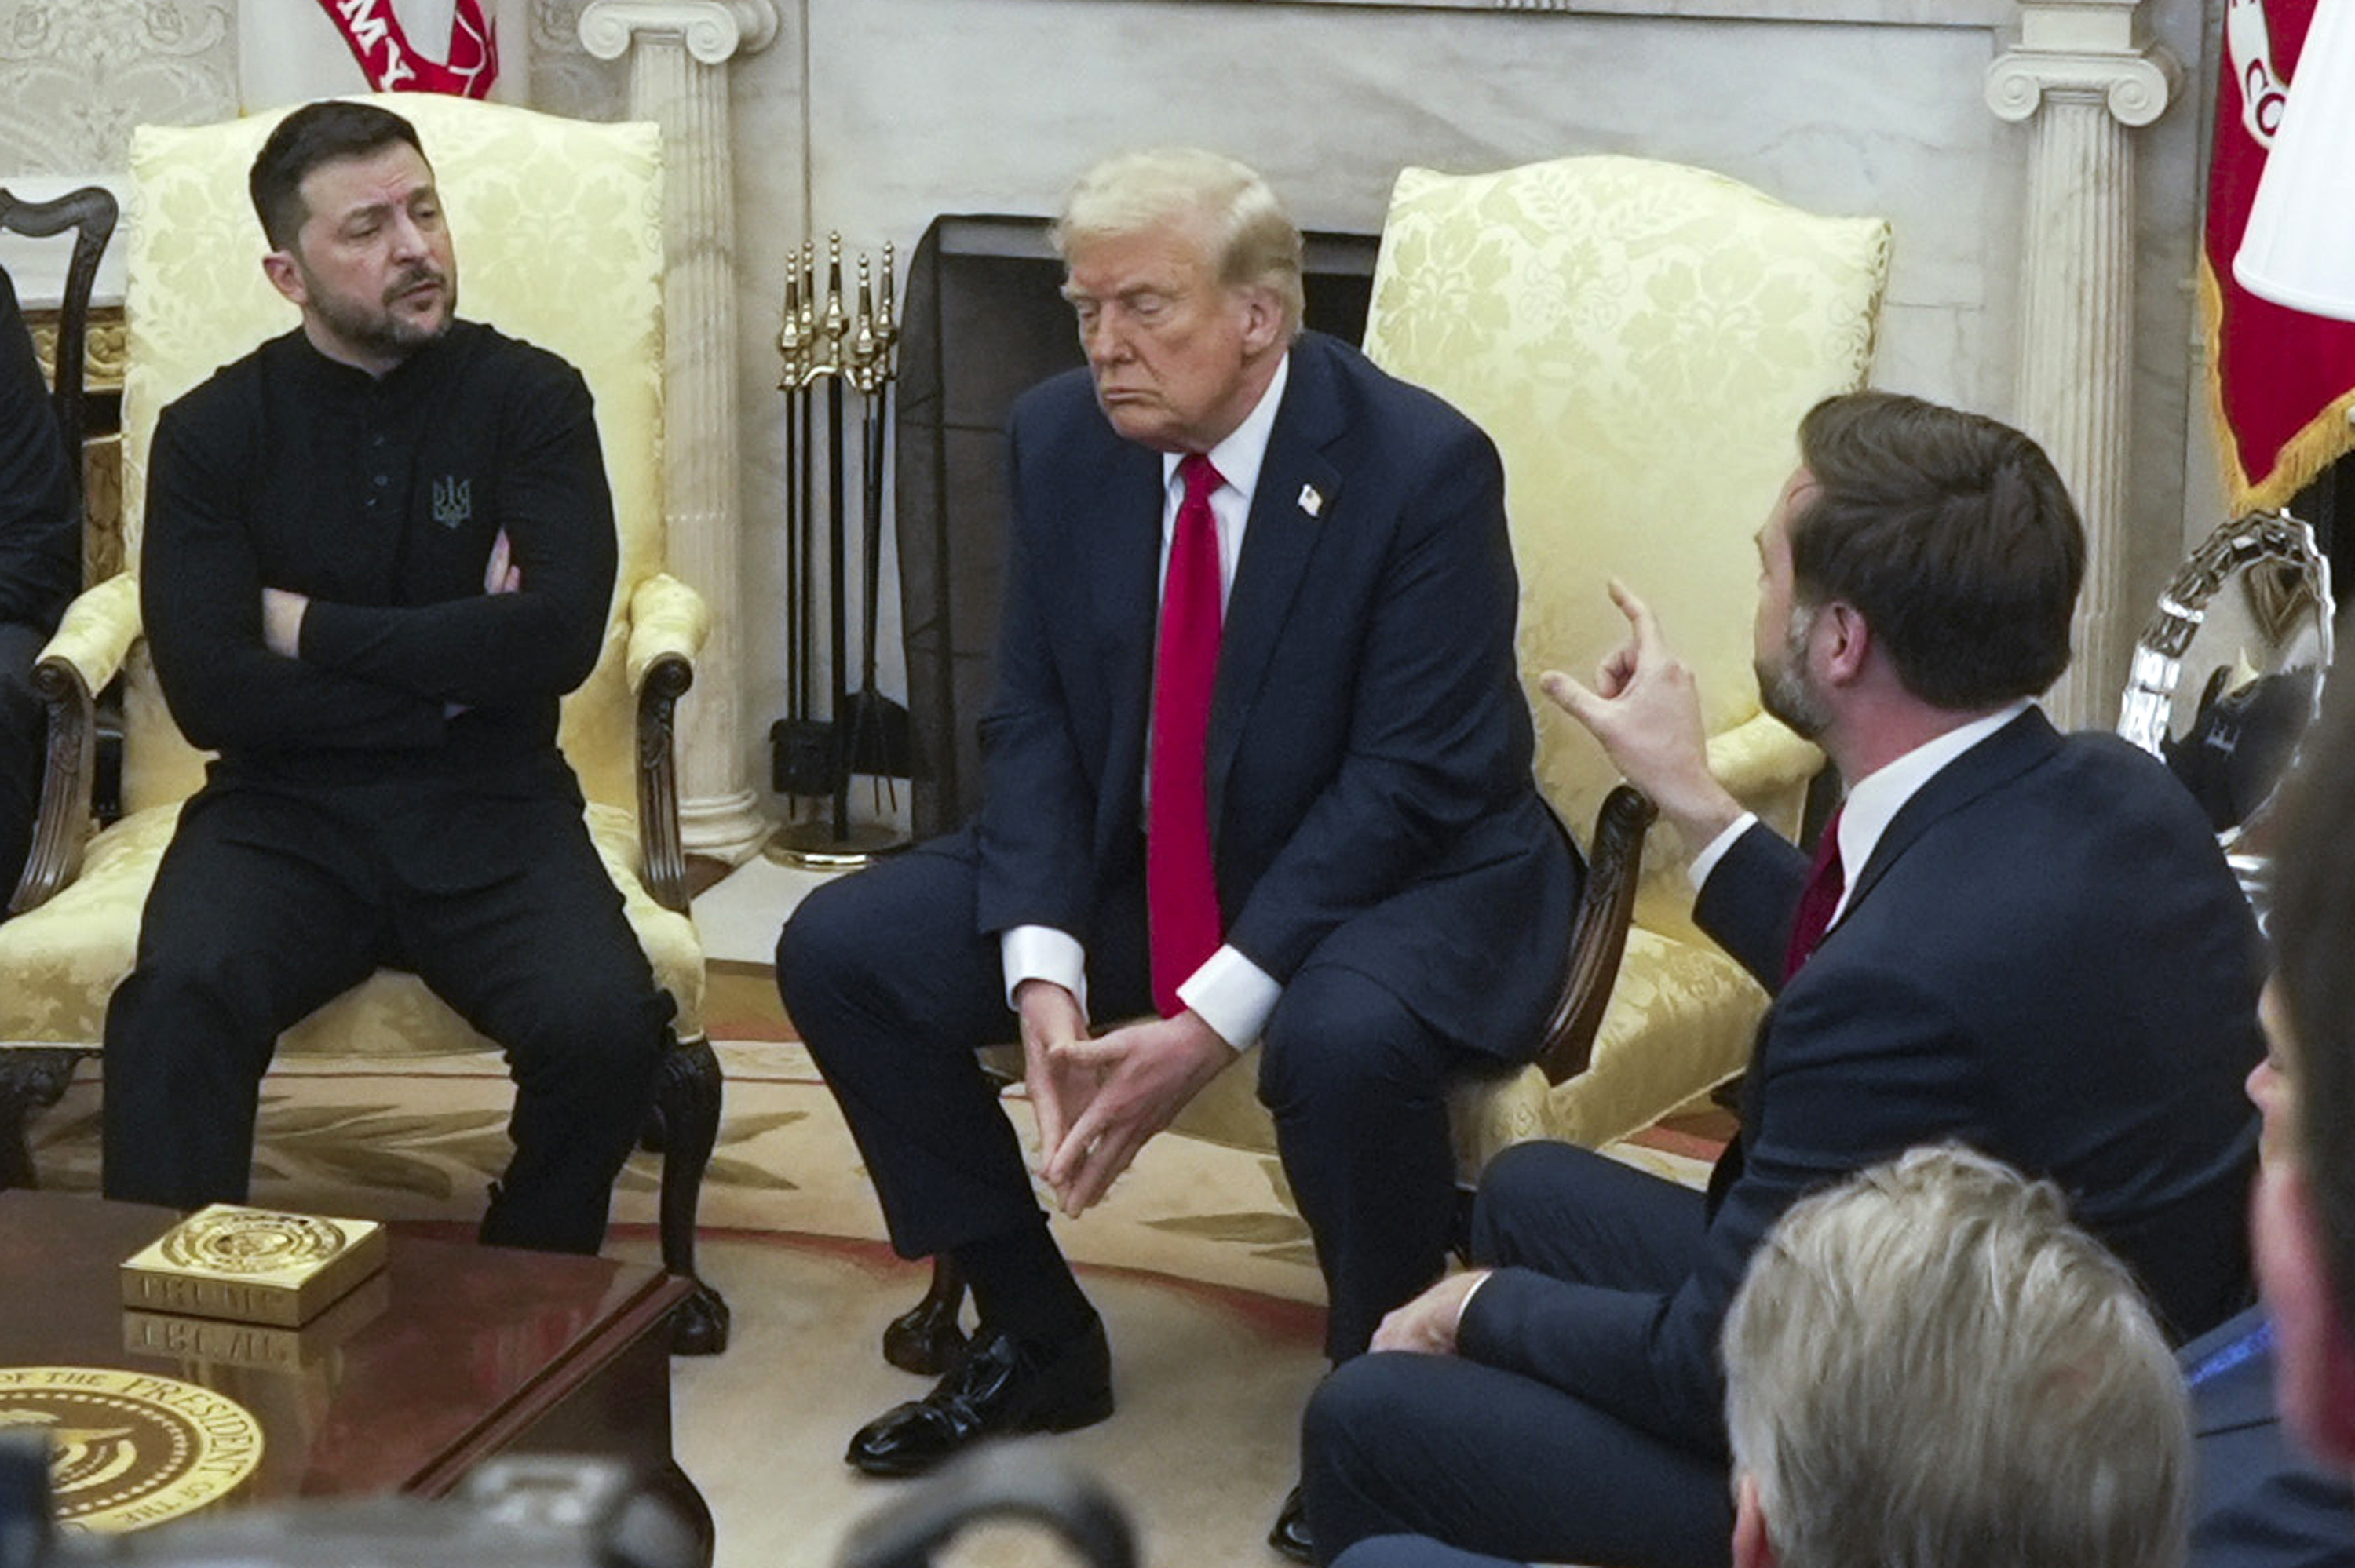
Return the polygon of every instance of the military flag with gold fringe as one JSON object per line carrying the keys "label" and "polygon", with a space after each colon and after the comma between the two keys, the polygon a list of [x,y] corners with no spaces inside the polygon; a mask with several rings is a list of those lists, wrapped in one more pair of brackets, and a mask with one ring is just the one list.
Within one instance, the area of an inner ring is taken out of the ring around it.
{"label": "military flag with gold fringe", "polygon": [[2238,285],[2232,268],[2318,0],[2227,0],[2200,279],[2202,302],[2209,335],[2209,388],[2231,504],[2235,512],[2282,506],[2355,444],[2348,413],[2355,407],[2355,324],[2325,320],[2261,300]]}

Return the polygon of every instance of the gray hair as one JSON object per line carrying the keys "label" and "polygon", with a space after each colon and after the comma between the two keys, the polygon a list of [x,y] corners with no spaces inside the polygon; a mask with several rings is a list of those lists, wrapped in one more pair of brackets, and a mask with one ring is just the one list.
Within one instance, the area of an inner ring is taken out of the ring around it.
{"label": "gray hair", "polygon": [[2173,1568],[2184,1560],[2191,1454],[2187,1399],[2173,1358],[2126,1268],[2068,1219],[2061,1192],[1966,1150],[1952,1146],[1913,1150],[1792,1206],[1762,1245],[1723,1326],[1729,1425],[1735,1470],[1751,1476],[1781,1568]]}
{"label": "gray hair", "polygon": [[1228,289],[1264,288],[1277,296],[1288,339],[1299,334],[1304,312],[1301,235],[1279,198],[1260,175],[1238,161],[1200,148],[1172,147],[1118,154],[1093,165],[1073,185],[1050,234],[1059,254],[1069,263],[1074,250],[1091,240],[1128,236],[1171,223],[1195,225],[1221,284]]}

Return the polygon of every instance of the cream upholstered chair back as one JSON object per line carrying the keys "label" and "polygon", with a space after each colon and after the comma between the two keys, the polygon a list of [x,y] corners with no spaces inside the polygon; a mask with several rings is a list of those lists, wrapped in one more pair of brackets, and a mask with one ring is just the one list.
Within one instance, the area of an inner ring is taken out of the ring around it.
{"label": "cream upholstered chair back", "polygon": [[[1522,597],[1519,643],[1526,675],[1562,667],[1584,677],[1625,632],[1604,589],[1615,574],[1653,604],[1698,677],[1708,732],[1724,734],[1759,716],[1752,662],[1757,561],[1750,541],[1796,463],[1798,418],[1820,397],[1861,386],[1870,363],[1891,235],[1883,219],[1817,217],[1709,171],[1626,157],[1590,155],[1465,177],[1411,168],[1401,173],[1386,219],[1366,338],[1367,353],[1391,372],[1439,393],[1489,431],[1501,450]],[[1590,736],[1541,703],[1540,774],[1550,798],[1572,823],[1588,823],[1616,775]],[[1676,916],[1648,895],[1638,914],[1647,926]]]}
{"label": "cream upholstered chair back", "polygon": [[[626,683],[623,609],[635,585],[663,568],[661,170],[658,127],[649,123],[593,123],[422,92],[370,99],[415,123],[438,182],[454,242],[461,313],[560,355],[580,369],[591,389],[622,546],[615,604],[599,665],[564,706],[560,740],[590,800],[635,815],[634,707]],[[126,559],[138,560],[150,443],[160,410],[221,366],[297,323],[297,312],[267,281],[259,262],[267,247],[246,194],[248,169],[278,113],[191,128],[142,127],[133,135],[125,305],[128,343],[123,412]],[[132,654],[125,694],[124,807],[131,811],[183,799],[201,782],[202,759],[171,725],[143,643]]]}
{"label": "cream upholstered chair back", "polygon": [[[1558,667],[1585,677],[1627,631],[1604,587],[1615,574],[1646,599],[1695,671],[1716,771],[1771,823],[1793,832],[1820,754],[1759,710],[1752,659],[1758,565],[1752,540],[1797,461],[1796,424],[1814,402],[1865,382],[1891,238],[1885,220],[1812,216],[1709,171],[1626,157],[1583,155],[1472,176],[1405,169],[1396,182],[1377,265],[1365,348],[1378,364],[1443,396],[1486,429],[1500,449],[1521,594],[1518,644],[1525,680]],[[1655,832],[1617,986],[1585,1073],[1550,1089],[1534,1069],[1458,1110],[1459,1144],[1491,1148],[1540,1133],[1593,1143],[1625,1135],[1739,1070],[1764,994],[1690,925],[1691,895],[1676,839]],[[1596,743],[1549,704],[1537,701],[1540,783],[1566,820],[1583,832],[1617,776]]]}

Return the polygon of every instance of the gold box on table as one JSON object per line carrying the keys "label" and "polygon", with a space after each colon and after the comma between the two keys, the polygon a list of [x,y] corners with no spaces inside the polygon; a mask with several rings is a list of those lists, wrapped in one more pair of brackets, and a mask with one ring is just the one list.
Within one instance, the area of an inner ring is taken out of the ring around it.
{"label": "gold box on table", "polygon": [[123,1296],[126,1307],[147,1310],[296,1328],[310,1319],[383,1267],[388,1243],[383,1227],[375,1222],[288,1213],[216,1203],[183,1220],[123,1265]]}

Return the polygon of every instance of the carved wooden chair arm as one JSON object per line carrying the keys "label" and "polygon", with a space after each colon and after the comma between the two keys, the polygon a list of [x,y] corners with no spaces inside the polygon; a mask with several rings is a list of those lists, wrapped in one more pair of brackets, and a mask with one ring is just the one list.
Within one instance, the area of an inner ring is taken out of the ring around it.
{"label": "carved wooden chair arm", "polygon": [[38,906],[66,885],[78,874],[90,829],[96,735],[95,694],[113,679],[141,631],[136,579],[123,572],[74,599],[33,671],[33,684],[48,709],[48,734],[40,805],[25,865],[6,907],[13,915]]}
{"label": "carved wooden chair arm", "polygon": [[1560,1085],[1585,1069],[1624,956],[1640,874],[1645,833],[1657,813],[1654,803],[1632,786],[1623,783],[1609,792],[1598,812],[1582,900],[1577,914],[1562,988],[1549,1016],[1544,1041],[1535,1059],[1550,1084]]}
{"label": "carved wooden chair arm", "polygon": [[710,616],[704,601],[691,588],[665,573],[644,579],[632,593],[626,666],[636,705],[636,789],[643,876],[650,895],[664,906],[684,914],[688,904],[679,816],[674,740],[676,704],[693,682],[693,659],[708,634]]}

